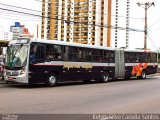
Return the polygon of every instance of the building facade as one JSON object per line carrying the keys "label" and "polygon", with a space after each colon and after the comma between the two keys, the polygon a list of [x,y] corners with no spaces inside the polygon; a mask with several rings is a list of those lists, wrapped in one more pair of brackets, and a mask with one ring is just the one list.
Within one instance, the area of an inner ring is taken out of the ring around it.
{"label": "building facade", "polygon": [[42,17],[41,38],[44,39],[59,40],[69,42],[86,44],[93,45],[112,47],[128,47],[129,45],[129,16],[130,4],[130,0],[125,0],[126,2],[119,0],[43,0],[42,5]]}
{"label": "building facade", "polygon": [[78,43],[106,46],[110,46],[111,27],[111,0],[43,0],[42,7],[42,19],[41,38],[43,39],[62,40],[62,41]]}
{"label": "building facade", "polygon": [[121,47],[126,48],[130,48],[131,44],[130,46],[130,25],[129,27],[131,19],[130,14],[131,16],[130,11],[130,0],[112,0],[112,14],[111,19],[112,17],[111,26],[112,24],[111,37],[111,46],[114,48],[119,48]]}

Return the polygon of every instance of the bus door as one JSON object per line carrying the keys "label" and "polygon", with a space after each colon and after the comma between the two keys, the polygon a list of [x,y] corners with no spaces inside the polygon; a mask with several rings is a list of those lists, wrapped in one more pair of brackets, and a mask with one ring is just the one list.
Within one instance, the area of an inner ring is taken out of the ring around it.
{"label": "bus door", "polygon": [[115,52],[115,78],[124,78],[125,76],[125,69],[124,56],[124,50],[122,49],[117,49]]}
{"label": "bus door", "polygon": [[29,67],[30,75],[31,77],[29,82],[31,83],[35,83],[42,82],[45,80],[45,75],[44,73],[46,72],[44,72],[46,68],[44,62],[45,64],[45,46],[42,44],[32,43],[31,46],[30,50]]}

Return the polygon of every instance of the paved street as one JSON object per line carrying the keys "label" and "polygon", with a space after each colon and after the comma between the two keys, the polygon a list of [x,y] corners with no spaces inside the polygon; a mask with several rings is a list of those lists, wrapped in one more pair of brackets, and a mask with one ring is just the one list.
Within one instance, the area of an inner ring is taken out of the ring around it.
{"label": "paved street", "polygon": [[60,84],[56,87],[49,88],[42,85],[38,85],[30,87],[23,85],[6,85],[0,82],[0,113],[39,113],[37,114],[44,113],[50,114],[61,113],[59,114],[67,113],[72,114],[72,113],[76,114],[99,113],[103,114],[104,113],[160,113],[160,77],[156,76],[155,77],[151,77],[144,80],[135,80],[137,79],[115,81],[103,84],[104,83],[93,83],[89,84],[79,83]]}

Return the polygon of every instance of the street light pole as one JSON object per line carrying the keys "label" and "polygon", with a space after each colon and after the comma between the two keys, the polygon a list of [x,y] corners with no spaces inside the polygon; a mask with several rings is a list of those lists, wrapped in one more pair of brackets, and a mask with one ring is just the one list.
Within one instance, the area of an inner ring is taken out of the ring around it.
{"label": "street light pole", "polygon": [[152,5],[155,6],[154,2],[150,3],[149,2],[145,3],[139,3],[138,1],[137,5],[140,6],[142,6],[145,10],[145,19],[144,32],[144,49],[147,49],[147,11]]}

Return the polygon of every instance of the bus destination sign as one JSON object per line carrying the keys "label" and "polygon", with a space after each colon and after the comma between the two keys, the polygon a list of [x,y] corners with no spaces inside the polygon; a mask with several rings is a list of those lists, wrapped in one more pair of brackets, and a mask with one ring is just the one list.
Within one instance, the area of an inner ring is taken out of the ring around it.
{"label": "bus destination sign", "polygon": [[10,43],[11,44],[29,44],[30,43],[30,39],[26,39],[22,38],[24,39],[11,40]]}

